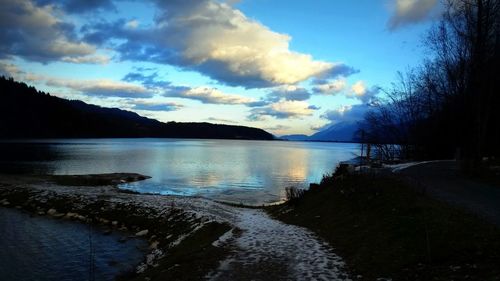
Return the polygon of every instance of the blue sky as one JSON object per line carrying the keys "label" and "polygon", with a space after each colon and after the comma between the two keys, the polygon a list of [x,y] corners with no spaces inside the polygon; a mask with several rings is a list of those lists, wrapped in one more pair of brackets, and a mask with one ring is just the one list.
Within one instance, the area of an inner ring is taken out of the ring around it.
{"label": "blue sky", "polygon": [[121,108],[164,121],[197,121],[251,126],[265,129],[277,135],[290,134],[311,134],[328,125],[361,118],[368,104],[382,95],[380,88],[388,88],[398,72],[419,64],[425,52],[421,42],[439,10],[438,0],[328,0],[306,1],[262,0],[220,1],[216,0],[87,1],[81,0],[0,0],[0,73],[23,81],[55,95],[105,106]]}

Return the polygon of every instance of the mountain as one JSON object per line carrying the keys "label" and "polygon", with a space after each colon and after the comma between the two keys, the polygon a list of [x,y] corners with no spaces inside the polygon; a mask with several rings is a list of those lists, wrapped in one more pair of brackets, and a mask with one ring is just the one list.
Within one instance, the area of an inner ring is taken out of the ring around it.
{"label": "mountain", "polygon": [[294,134],[292,135],[284,135],[280,137],[280,139],[294,141],[304,141],[309,140],[309,136],[302,134]]}
{"label": "mountain", "polygon": [[356,141],[355,134],[359,127],[357,122],[340,122],[330,126],[325,129],[314,134],[310,136],[304,135],[285,135],[280,137],[280,139],[294,141],[330,141],[347,142],[351,142]]}
{"label": "mountain", "polygon": [[1,76],[0,81],[0,138],[100,138],[143,137],[188,138],[239,139],[273,140],[274,136],[264,130],[250,127],[204,123],[187,123],[171,122],[165,123],[152,119],[144,117],[132,112],[115,108],[106,108],[76,100],[67,100],[38,91],[33,87]]}
{"label": "mountain", "polygon": [[350,142],[355,140],[355,133],[358,129],[358,125],[357,122],[341,122],[334,124],[325,129],[310,136],[308,140],[317,141],[329,141]]}

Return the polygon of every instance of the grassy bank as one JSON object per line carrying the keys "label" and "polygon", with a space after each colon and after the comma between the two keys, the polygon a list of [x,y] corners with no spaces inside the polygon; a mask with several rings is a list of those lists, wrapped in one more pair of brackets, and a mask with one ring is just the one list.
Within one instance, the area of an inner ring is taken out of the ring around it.
{"label": "grassy bank", "polygon": [[355,279],[366,280],[373,280],[377,278],[391,278],[395,280],[500,280],[500,229],[474,216],[441,202],[436,201],[408,186],[403,180],[389,176],[359,175],[345,175],[336,177],[325,177],[321,184],[306,192],[300,198],[292,200],[283,205],[270,207],[266,209],[275,217],[287,223],[303,226],[312,230],[332,245],[338,254],[344,257]]}

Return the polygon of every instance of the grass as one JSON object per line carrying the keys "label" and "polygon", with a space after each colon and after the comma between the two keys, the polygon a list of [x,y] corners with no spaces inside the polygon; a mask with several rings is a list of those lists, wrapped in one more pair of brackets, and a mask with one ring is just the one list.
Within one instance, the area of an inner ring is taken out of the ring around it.
{"label": "grass", "polygon": [[472,215],[426,196],[409,187],[404,181],[390,176],[356,175],[326,176],[320,185],[304,193],[301,197],[283,205],[268,207],[267,210],[276,218],[288,223],[303,226],[312,230],[332,245],[337,253],[344,257],[354,278],[358,275],[360,280],[373,280],[377,278],[391,278],[395,280],[500,280],[500,229]]}

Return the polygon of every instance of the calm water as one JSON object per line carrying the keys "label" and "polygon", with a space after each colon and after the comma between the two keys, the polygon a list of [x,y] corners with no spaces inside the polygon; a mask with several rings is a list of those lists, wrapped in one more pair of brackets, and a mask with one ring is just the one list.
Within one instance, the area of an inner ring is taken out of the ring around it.
{"label": "calm water", "polygon": [[[70,281],[89,280],[90,251],[89,242],[89,226],[79,223],[62,220],[57,220],[45,217],[36,217],[30,218],[28,214],[13,209],[0,208],[0,280],[29,281],[33,280],[44,281],[53,280]],[[122,236],[115,233],[105,236],[99,228],[90,228],[92,242],[94,271],[93,280],[114,280],[117,274],[132,270],[142,261],[144,253],[148,246],[146,242],[134,238],[123,243],[117,242]]]}
{"label": "calm water", "polygon": [[359,147],[355,144],[266,141],[167,139],[77,139],[75,140],[41,140],[18,143],[0,143],[0,172],[15,173],[59,174],[78,174],[124,172],[133,172],[151,176],[149,180],[121,186],[122,188],[151,193],[183,195],[198,195],[216,199],[249,204],[260,204],[278,201],[284,197],[284,189],[289,186],[306,187],[311,182],[319,182],[323,174],[331,172],[339,161],[353,158]]}

